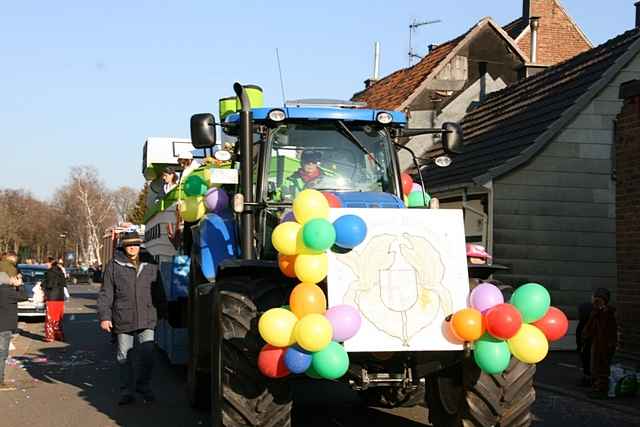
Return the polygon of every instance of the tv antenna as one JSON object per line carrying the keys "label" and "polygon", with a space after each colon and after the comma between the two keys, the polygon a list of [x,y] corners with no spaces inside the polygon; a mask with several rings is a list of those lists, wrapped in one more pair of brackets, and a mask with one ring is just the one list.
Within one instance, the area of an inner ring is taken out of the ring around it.
{"label": "tv antenna", "polygon": [[415,18],[409,26],[409,50],[408,54],[409,60],[409,66],[411,66],[414,58],[422,59],[422,57],[414,52],[412,44],[413,34],[416,30],[418,28],[425,25],[429,25],[439,23],[443,20],[436,20],[424,21],[418,22]]}

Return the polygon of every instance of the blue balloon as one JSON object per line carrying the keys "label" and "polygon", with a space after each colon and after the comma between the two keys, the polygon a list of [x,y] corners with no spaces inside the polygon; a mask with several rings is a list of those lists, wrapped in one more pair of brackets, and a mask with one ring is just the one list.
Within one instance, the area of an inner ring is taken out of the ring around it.
{"label": "blue balloon", "polygon": [[291,346],[286,350],[284,360],[285,364],[290,372],[296,374],[300,374],[305,372],[311,366],[312,360],[312,354],[303,350],[297,346]]}
{"label": "blue balloon", "polygon": [[357,215],[344,215],[335,220],[333,224],[336,232],[336,237],[335,244],[341,248],[352,249],[361,243],[365,239],[367,232],[367,227],[365,222]]}

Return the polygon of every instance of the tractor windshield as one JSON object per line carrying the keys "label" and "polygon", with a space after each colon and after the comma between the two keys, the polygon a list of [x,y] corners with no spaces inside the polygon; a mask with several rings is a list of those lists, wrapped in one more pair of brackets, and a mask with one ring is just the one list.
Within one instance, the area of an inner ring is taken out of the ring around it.
{"label": "tractor windshield", "polygon": [[268,199],[274,202],[291,202],[297,193],[308,188],[335,191],[367,191],[393,193],[390,141],[388,134],[382,127],[370,124],[359,124],[345,123],[352,136],[356,138],[357,143],[339,122],[316,122],[290,123],[279,126],[270,132],[271,155],[268,180],[269,184]]}

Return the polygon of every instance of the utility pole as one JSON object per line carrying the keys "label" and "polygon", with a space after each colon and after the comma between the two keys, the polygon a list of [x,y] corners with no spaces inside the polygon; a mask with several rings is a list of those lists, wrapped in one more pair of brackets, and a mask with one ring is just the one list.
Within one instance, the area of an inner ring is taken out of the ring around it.
{"label": "utility pole", "polygon": [[443,21],[438,19],[439,20],[424,21],[418,22],[415,18],[409,26],[409,50],[408,54],[409,60],[409,66],[411,66],[414,58],[422,59],[421,56],[414,52],[412,44],[413,34],[416,30],[418,28],[425,25],[429,25],[439,23]]}

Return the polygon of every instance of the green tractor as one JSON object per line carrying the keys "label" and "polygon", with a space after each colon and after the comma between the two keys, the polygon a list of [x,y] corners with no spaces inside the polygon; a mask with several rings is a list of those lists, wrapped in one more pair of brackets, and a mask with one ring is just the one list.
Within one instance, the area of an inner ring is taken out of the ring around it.
{"label": "green tractor", "polygon": [[[457,231],[450,233],[456,239],[433,244],[435,252],[464,251],[464,231],[461,211],[421,208],[406,210],[401,173],[396,152],[400,138],[424,134],[439,134],[446,154],[452,157],[464,150],[461,129],[449,122],[440,129],[407,129],[407,117],[400,112],[369,109],[355,103],[319,100],[295,101],[276,108],[262,108],[252,99],[256,88],[234,84],[235,97],[223,101],[232,104],[218,124],[212,114],[197,114],[191,117],[191,144],[198,150],[212,150],[213,156],[227,163],[223,175],[237,174],[222,186],[230,196],[231,210],[206,213],[199,220],[185,223],[184,233],[191,233],[190,247],[182,249],[190,258],[186,329],[188,333],[188,387],[192,405],[211,410],[214,426],[291,426],[292,391],[290,378],[269,379],[258,370],[257,357],[264,344],[257,327],[261,314],[272,308],[286,306],[295,281],[282,275],[270,237],[298,192],[307,187],[331,193],[345,209],[357,209],[368,222],[367,212],[383,212],[388,223],[400,222],[404,212],[423,216],[448,211]],[[403,345],[365,344],[364,350],[349,351],[350,367],[340,380],[359,392],[371,405],[392,407],[426,405],[430,422],[437,426],[525,426],[531,423],[530,407],[534,401],[533,376],[536,367],[512,360],[508,369],[498,376],[482,373],[475,365],[468,344],[441,345],[432,351],[406,341]],[[466,267],[466,258],[462,255],[463,265],[447,275],[455,276],[459,287],[455,297],[439,297],[440,304],[433,314],[433,325],[442,325],[455,307],[465,306],[470,284]],[[330,267],[328,279],[319,285],[330,295],[337,282]],[[232,144],[216,144],[216,125]],[[315,179],[307,179],[306,163],[316,163]],[[428,262],[417,257],[421,274],[431,274]],[[492,273],[490,266],[474,269],[486,278]],[[402,288],[402,284],[394,280],[387,293]],[[444,342],[439,328],[433,342]],[[422,301],[428,301],[431,294],[421,294]],[[360,268],[376,268],[363,262]],[[213,147],[224,147],[213,154]]]}

